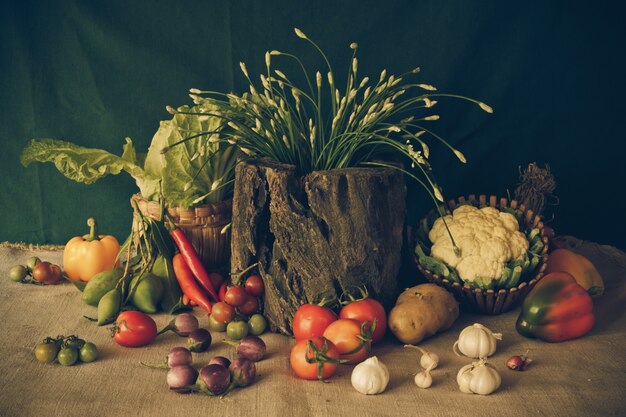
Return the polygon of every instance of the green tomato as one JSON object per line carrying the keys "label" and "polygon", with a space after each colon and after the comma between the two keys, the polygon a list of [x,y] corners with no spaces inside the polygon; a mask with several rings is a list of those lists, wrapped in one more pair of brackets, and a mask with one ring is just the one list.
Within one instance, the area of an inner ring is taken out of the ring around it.
{"label": "green tomato", "polygon": [[211,331],[222,332],[226,331],[227,323],[223,323],[216,320],[214,318],[212,315],[209,315],[209,328]]}
{"label": "green tomato", "polygon": [[77,362],[78,358],[78,352],[76,349],[69,347],[62,347],[57,356],[57,359],[60,364],[64,366],[72,366]]}
{"label": "green tomato", "polygon": [[226,330],[228,337],[234,340],[239,340],[243,338],[248,335],[249,331],[249,327],[247,322],[243,321],[233,321],[228,324]]}
{"label": "green tomato", "polygon": [[41,259],[35,256],[28,258],[26,262],[26,266],[27,268],[32,270],[34,267],[36,265],[41,262]]}
{"label": "green tomato", "polygon": [[58,350],[56,343],[52,342],[44,342],[36,345],[34,352],[36,358],[39,362],[44,363],[53,363],[57,356]]}
{"label": "green tomato", "polygon": [[26,268],[27,267],[25,267],[21,265],[16,265],[11,268],[9,274],[11,280],[15,282],[19,282],[23,281],[26,277],[28,272]]}
{"label": "green tomato", "polygon": [[92,362],[96,360],[98,356],[98,352],[97,348],[95,344],[90,342],[86,342],[79,351],[79,357],[81,361],[87,363]]}
{"label": "green tomato", "polygon": [[267,322],[264,316],[260,314],[253,314],[248,321],[248,324],[251,334],[257,336],[263,334],[267,327]]}

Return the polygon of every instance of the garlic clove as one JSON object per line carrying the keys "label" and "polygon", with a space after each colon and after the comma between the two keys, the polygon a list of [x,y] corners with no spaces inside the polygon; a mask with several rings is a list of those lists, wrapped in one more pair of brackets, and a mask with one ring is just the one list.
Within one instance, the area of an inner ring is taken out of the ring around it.
{"label": "garlic clove", "polygon": [[420,372],[415,375],[414,381],[417,386],[424,389],[429,388],[432,384],[432,377],[428,369],[424,371]]}

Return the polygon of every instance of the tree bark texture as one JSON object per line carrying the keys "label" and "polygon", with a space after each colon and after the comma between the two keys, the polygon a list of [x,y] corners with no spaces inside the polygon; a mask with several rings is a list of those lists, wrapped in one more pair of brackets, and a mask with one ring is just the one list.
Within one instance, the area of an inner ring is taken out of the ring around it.
{"label": "tree bark texture", "polygon": [[296,175],[293,166],[263,161],[242,161],[237,165],[233,203],[231,254],[231,273],[238,273],[258,261],[258,270],[265,284],[264,312],[273,330],[291,335],[291,319],[300,305],[318,300],[320,295],[338,296],[345,290],[353,286],[366,285],[371,296],[388,305],[394,301],[397,275],[400,267],[405,211],[405,188],[402,172],[391,168],[354,168],[314,172],[303,177]]}

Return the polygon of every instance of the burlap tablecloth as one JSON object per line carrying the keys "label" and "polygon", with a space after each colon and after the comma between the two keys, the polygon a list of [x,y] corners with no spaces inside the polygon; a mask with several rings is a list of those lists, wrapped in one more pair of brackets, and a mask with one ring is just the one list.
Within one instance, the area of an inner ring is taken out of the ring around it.
{"label": "burlap tablecloth", "polygon": [[[497,317],[489,317],[464,314],[449,331],[423,342],[422,346],[438,354],[441,358],[440,367],[433,371],[434,385],[428,390],[418,389],[412,381],[418,368],[419,353],[404,348],[390,337],[373,351],[390,368],[391,380],[387,390],[381,395],[365,396],[355,392],[350,383],[351,367],[343,366],[330,383],[298,380],[290,371],[288,356],[293,339],[273,334],[263,335],[269,349],[269,357],[258,364],[258,381],[252,386],[232,393],[222,399],[198,394],[180,395],[168,391],[165,379],[166,371],[144,368],[139,361],[154,363],[162,361],[170,348],[184,344],[185,340],[170,332],[160,337],[149,347],[133,349],[118,347],[112,340],[107,327],[99,327],[82,316],[95,316],[95,308],[82,304],[79,292],[70,284],[47,287],[17,284],[8,279],[8,268],[34,255],[59,264],[62,252],[0,248],[0,314],[2,325],[0,344],[0,416],[7,416],[269,416],[403,416],[412,415],[435,416],[599,416],[624,415],[626,402],[626,325],[624,318],[626,299],[626,255],[612,248],[586,243],[576,249],[592,259],[606,280],[606,293],[595,305],[597,323],[591,333],[579,340],[552,344],[526,339],[516,333],[514,325],[519,309]],[[451,347],[463,327],[478,321],[505,335],[492,360],[502,375],[502,386],[494,395],[486,396],[461,394],[456,383],[456,372],[471,360],[455,356]],[[76,334],[97,344],[102,357],[94,363],[68,367],[40,364],[33,357],[33,346],[46,336]],[[224,334],[214,333],[214,342],[209,351],[195,356],[195,363],[199,368],[215,355],[234,356],[234,348],[221,342]],[[503,364],[511,355],[524,353],[528,348],[534,361],[526,372],[512,372]],[[160,327],[171,318],[162,314],[154,317]],[[196,311],[202,326],[208,326],[206,315]]]}

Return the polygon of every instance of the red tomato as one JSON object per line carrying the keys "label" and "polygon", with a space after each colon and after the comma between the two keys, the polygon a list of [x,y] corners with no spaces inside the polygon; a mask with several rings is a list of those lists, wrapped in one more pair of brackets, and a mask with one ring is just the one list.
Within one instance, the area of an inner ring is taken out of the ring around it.
{"label": "red tomato", "polygon": [[228,288],[228,285],[226,281],[222,283],[219,289],[218,295],[219,301],[224,301],[225,295]]}
{"label": "red tomato", "polygon": [[218,302],[213,305],[212,309],[211,314],[215,321],[222,323],[227,323],[231,322],[235,318],[236,312],[234,307],[224,302]]}
{"label": "red tomato", "polygon": [[250,275],[246,280],[244,285],[246,292],[250,295],[255,297],[259,297],[263,295],[264,291],[264,283],[262,279],[259,275]]}
{"label": "red tomato", "polygon": [[[312,380],[318,379],[323,380],[329,378],[335,373],[339,357],[339,352],[333,343],[322,337],[317,336],[310,339],[304,339],[299,341],[293,346],[290,356],[290,364],[292,369],[297,376],[303,379]],[[320,356],[320,354],[330,358],[331,362]],[[316,348],[314,349],[309,346],[309,341]],[[312,363],[308,363],[307,358],[315,361]],[[320,373],[319,363],[323,364]],[[317,348],[318,353],[314,352]]]}
{"label": "red tomato", "polygon": [[371,298],[364,299],[352,302],[343,307],[340,312],[339,318],[354,319],[360,322],[360,323],[367,322],[367,329],[370,329],[373,322],[376,321],[376,325],[372,337],[372,343],[376,343],[384,337],[387,326],[387,316],[384,308],[381,303]]}
{"label": "red tomato", "polygon": [[156,324],[152,318],[146,314],[136,311],[125,311],[120,313],[115,323],[114,332],[114,341],[121,346],[130,347],[139,347],[147,345],[153,342],[157,335],[157,328]]}
{"label": "red tomato", "polygon": [[248,295],[245,290],[243,286],[237,285],[231,287],[227,289],[224,297],[224,301],[232,306],[237,307],[241,306],[243,304],[247,301]]}
{"label": "red tomato", "polygon": [[298,341],[311,338],[315,336],[322,336],[326,328],[333,322],[337,320],[337,316],[330,309],[313,304],[304,304],[297,309],[292,322],[292,328],[294,336]]}
{"label": "red tomato", "polygon": [[244,304],[240,305],[238,308],[239,312],[244,315],[249,316],[253,314],[258,311],[259,307],[259,302],[257,298],[252,296],[248,296],[247,299]]}
{"label": "red tomato", "polygon": [[[370,354],[369,350],[371,343],[367,334],[363,334],[362,325],[359,321],[351,319],[339,319],[328,326],[323,335],[327,339],[335,345],[340,354],[340,358],[347,361],[351,364],[359,363],[368,357]],[[359,337],[365,338],[365,341],[361,340]]]}

